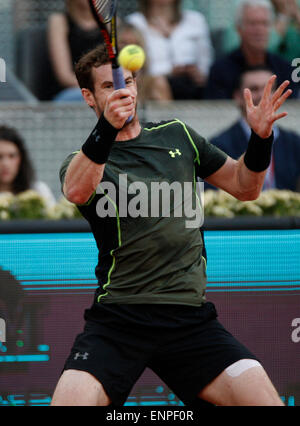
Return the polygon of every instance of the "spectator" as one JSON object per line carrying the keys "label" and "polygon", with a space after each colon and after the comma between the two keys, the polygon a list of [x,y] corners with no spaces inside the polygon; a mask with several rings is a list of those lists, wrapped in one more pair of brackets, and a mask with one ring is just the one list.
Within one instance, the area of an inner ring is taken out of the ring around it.
{"label": "spectator", "polygon": [[168,101],[172,99],[171,89],[167,79],[163,76],[153,76],[149,75],[149,66],[147,50],[145,44],[144,38],[140,30],[133,25],[125,22],[121,24],[118,30],[118,36],[119,48],[120,50],[127,45],[134,44],[141,46],[145,50],[146,56],[146,61],[142,69],[137,74],[138,94],[140,101],[152,100],[161,101]]}
{"label": "spectator", "polygon": [[[268,48],[271,52],[276,53],[291,63],[293,59],[300,56],[300,11],[296,0],[271,0],[275,14],[274,24],[271,29],[268,46]],[[227,53],[235,49],[239,46],[239,36],[233,24],[224,31],[222,39],[222,46],[221,48],[222,52]]]}
{"label": "spectator", "polygon": [[149,73],[154,76],[166,76],[171,87],[173,99],[199,99],[203,97],[203,87],[205,86],[207,77],[212,60],[212,47],[209,30],[207,24],[203,15],[199,12],[188,10],[182,10],[181,4],[181,0],[139,0],[140,11],[129,15],[127,21],[136,26],[144,34],[149,61]]}
{"label": "spectator", "polygon": [[48,36],[50,55],[51,60],[58,83],[65,89],[54,98],[58,101],[78,101],[83,100],[74,72],[74,66],[81,56],[94,47],[103,42],[102,35],[92,14],[87,0],[66,0],[66,13],[56,13],[50,16],[48,28]]}
{"label": "spectator", "polygon": [[36,181],[34,175],[34,171],[22,138],[15,129],[2,125],[0,128],[0,192],[10,192],[16,195],[22,192],[30,189],[34,190],[44,197],[47,202],[51,205],[55,204],[55,199],[50,189],[45,183]]}
{"label": "spectator", "polygon": [[[248,88],[252,91],[253,102],[256,106],[260,102],[265,84],[273,73],[269,69],[262,67],[254,67],[243,72],[239,81],[238,87],[234,93],[234,99],[241,113],[241,118],[229,128],[216,137],[212,138],[211,143],[220,148],[235,159],[239,159],[246,150],[251,132],[247,122],[246,111],[246,107],[244,97],[244,89]],[[300,192],[300,136],[294,132],[285,130],[275,124],[274,129],[274,137],[275,135],[271,164],[267,173],[264,185],[264,190],[275,188],[296,191]],[[205,188],[216,189],[206,184]]]}
{"label": "spectator", "polygon": [[[210,99],[231,99],[235,88],[235,84],[239,77],[242,71],[250,66],[266,66],[271,69],[273,73],[277,75],[279,84],[286,80],[290,80],[293,70],[290,64],[278,55],[270,52],[267,49],[272,21],[272,9],[270,3],[266,0],[244,0],[239,6],[236,15],[236,25],[240,38],[240,47],[232,52],[217,60],[211,68],[206,91],[206,97]],[[290,85],[293,90],[293,97],[297,97],[298,88],[295,83]]]}
{"label": "spectator", "polygon": [[275,26],[277,34],[277,43],[272,48],[273,51],[283,57],[290,62],[295,58],[300,57],[300,10],[296,0],[271,0],[276,13]]}

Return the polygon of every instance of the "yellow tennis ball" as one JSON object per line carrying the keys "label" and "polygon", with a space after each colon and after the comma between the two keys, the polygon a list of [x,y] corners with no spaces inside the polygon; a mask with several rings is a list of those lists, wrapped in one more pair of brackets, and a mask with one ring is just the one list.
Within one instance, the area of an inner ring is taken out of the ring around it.
{"label": "yellow tennis ball", "polygon": [[124,68],[129,70],[133,72],[140,70],[143,66],[146,58],[144,50],[139,46],[137,45],[132,44],[124,47],[120,52],[118,58],[119,64]]}

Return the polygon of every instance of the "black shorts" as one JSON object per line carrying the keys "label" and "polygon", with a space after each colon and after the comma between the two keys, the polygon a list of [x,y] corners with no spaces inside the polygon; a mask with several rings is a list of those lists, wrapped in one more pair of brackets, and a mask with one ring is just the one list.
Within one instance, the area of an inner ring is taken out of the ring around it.
{"label": "black shorts", "polygon": [[115,305],[109,304],[95,305],[85,313],[86,324],[83,333],[79,334],[76,339],[70,355],[63,369],[74,369],[88,372],[100,381],[113,404],[117,406],[123,405],[130,393],[132,388],[147,366],[152,369],[185,405],[194,405],[201,390],[231,364],[241,359],[257,359],[254,355],[233,337],[218,321],[215,307],[212,303],[208,302],[200,307],[169,305]]}

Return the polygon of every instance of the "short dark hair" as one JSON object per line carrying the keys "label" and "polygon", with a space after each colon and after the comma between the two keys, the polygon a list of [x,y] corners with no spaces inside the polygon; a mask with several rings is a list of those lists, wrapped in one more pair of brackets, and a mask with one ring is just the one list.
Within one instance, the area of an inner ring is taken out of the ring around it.
{"label": "short dark hair", "polygon": [[101,44],[95,48],[82,56],[75,66],[75,74],[79,85],[81,89],[84,88],[88,89],[92,92],[94,92],[94,82],[92,74],[92,69],[97,68],[103,65],[109,64],[110,60],[105,44]]}
{"label": "short dark hair", "polygon": [[243,79],[245,75],[246,74],[250,72],[256,72],[263,71],[268,72],[273,75],[273,71],[267,66],[263,65],[259,65],[257,66],[249,66],[244,68],[240,74],[238,79],[236,81],[235,87],[235,91],[238,90],[242,89]]}
{"label": "short dark hair", "polygon": [[0,125],[0,141],[7,141],[15,144],[18,149],[21,156],[20,168],[12,187],[14,195],[26,190],[30,189],[34,180],[34,171],[23,140],[19,133],[13,128],[4,125]]}

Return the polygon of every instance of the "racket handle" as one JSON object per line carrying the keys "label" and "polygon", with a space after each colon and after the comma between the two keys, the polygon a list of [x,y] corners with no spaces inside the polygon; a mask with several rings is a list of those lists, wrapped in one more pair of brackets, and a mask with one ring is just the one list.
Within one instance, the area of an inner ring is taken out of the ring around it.
{"label": "racket handle", "polygon": [[114,87],[116,90],[121,89],[126,87],[125,79],[124,78],[123,71],[121,67],[117,67],[112,69],[113,77]]}
{"label": "racket handle", "polygon": [[[122,68],[120,67],[116,67],[118,68],[112,68],[113,77],[114,87],[116,90],[124,88],[126,88],[126,85],[124,77]],[[134,116],[130,116],[127,120],[126,123],[128,123],[132,121],[133,117]]]}

